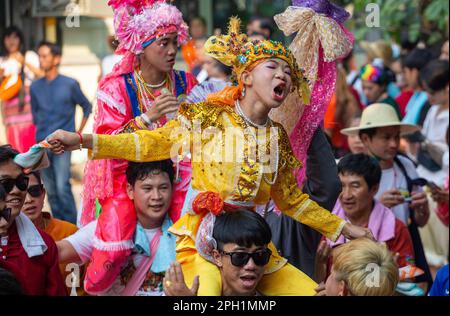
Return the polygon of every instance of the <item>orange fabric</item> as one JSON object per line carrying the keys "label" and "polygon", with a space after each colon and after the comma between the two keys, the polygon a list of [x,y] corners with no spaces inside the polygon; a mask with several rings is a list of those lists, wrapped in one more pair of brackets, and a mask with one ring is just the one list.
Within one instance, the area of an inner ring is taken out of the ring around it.
{"label": "orange fabric", "polygon": [[335,121],[336,101],[336,94],[333,94],[332,98],[325,113],[324,122],[324,128],[327,129],[334,129],[336,126],[337,125]]}
{"label": "orange fabric", "polygon": [[[223,104],[227,105],[234,106],[236,100],[240,99],[242,96],[242,92],[244,87],[239,77],[238,79],[239,85],[237,86],[228,86],[219,92],[210,94],[207,98],[207,102],[217,104]],[[256,61],[252,64],[247,67],[246,71],[251,71],[257,66],[263,62],[267,60],[267,58],[261,59]]]}
{"label": "orange fabric", "polygon": [[[44,231],[53,238],[54,242],[60,241],[69,236],[72,235],[78,231],[78,227],[72,223],[53,218],[48,212],[43,212],[43,217],[49,220],[48,224]],[[64,283],[71,272],[66,271],[66,264],[60,264],[60,269]],[[86,295],[81,286],[77,291],[78,295]],[[83,276],[81,279],[85,278],[84,276],[83,269],[80,269],[80,275]],[[80,280],[80,286],[84,283]]]}
{"label": "orange fabric", "polygon": [[335,93],[334,93],[331,100],[324,117],[324,128],[331,130],[331,142],[334,148],[343,148],[347,147],[346,137],[340,133],[342,126],[336,121],[335,117],[337,102],[337,98]]}
{"label": "orange fabric", "polygon": [[192,71],[198,60],[198,57],[196,51],[195,44],[195,40],[191,39],[191,40],[186,43],[186,44],[182,46],[182,56],[189,68],[189,71]]}
{"label": "orange fabric", "polygon": [[201,214],[205,213],[210,212],[217,216],[223,211],[224,203],[221,198],[219,193],[211,192],[200,192],[196,197],[192,204],[193,210],[196,214]]}
{"label": "orange fabric", "polygon": [[0,85],[0,100],[2,101],[6,101],[10,100],[16,96],[17,96],[21,89],[23,84],[22,80],[20,76],[18,76],[16,82],[7,88],[6,86],[10,84],[10,81],[13,77],[9,76],[4,79]]}

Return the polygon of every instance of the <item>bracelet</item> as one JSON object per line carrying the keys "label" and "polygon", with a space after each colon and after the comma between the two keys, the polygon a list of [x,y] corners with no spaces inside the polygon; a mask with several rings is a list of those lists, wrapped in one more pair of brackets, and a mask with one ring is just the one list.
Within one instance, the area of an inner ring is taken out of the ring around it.
{"label": "bracelet", "polygon": [[81,133],[79,132],[77,132],[78,137],[79,135],[80,141],[80,145],[79,147],[80,151],[84,148],[82,147],[83,145],[83,138]]}
{"label": "bracelet", "polygon": [[149,117],[148,117],[146,113],[143,113],[141,116],[141,117],[147,126],[147,127],[151,127],[153,123]]}

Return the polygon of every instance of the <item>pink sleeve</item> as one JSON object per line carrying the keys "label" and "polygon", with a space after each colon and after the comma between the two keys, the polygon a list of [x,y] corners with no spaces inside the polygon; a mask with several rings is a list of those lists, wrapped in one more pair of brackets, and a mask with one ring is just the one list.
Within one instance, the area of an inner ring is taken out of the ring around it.
{"label": "pink sleeve", "polygon": [[[107,83],[103,84],[97,93],[97,110],[94,119],[94,125],[93,132],[99,134],[106,134],[111,135],[123,133],[124,128],[132,119],[130,102],[126,90],[123,75],[118,77],[110,79]],[[113,195],[114,167],[118,163],[112,160],[89,160],[85,168],[83,184],[83,204],[80,224],[83,226],[95,220],[96,200],[101,201]]]}
{"label": "pink sleeve", "polygon": [[101,90],[98,91],[97,95],[98,99],[97,106],[97,110],[94,121],[94,133],[101,134],[117,134],[122,132],[124,126],[132,119],[130,111],[131,107],[129,103],[129,98],[127,94],[123,77],[121,76],[112,80],[107,84],[103,86]]}

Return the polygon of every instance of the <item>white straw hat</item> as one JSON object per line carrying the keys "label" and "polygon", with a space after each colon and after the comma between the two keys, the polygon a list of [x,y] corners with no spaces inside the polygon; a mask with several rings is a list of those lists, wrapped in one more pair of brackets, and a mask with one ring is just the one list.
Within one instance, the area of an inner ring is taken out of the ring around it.
{"label": "white straw hat", "polygon": [[363,111],[360,123],[358,127],[347,128],[342,130],[341,129],[341,133],[348,136],[353,135],[359,134],[360,130],[376,128],[396,126],[400,126],[402,135],[410,134],[420,130],[419,126],[410,124],[402,123],[399,119],[397,113],[391,105],[383,103],[377,103],[369,106]]}

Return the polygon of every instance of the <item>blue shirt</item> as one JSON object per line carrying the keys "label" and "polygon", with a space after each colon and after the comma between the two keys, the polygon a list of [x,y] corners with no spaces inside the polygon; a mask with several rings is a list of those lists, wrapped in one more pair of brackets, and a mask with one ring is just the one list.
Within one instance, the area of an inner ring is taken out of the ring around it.
{"label": "blue shirt", "polygon": [[43,140],[57,129],[61,129],[75,133],[75,113],[76,105],[80,105],[83,110],[83,115],[86,119],[92,111],[92,106],[82,92],[79,83],[74,79],[59,74],[54,80],[48,81],[45,77],[33,82],[30,88],[32,113],[34,123],[36,126],[36,141],[38,142]]}
{"label": "blue shirt", "polygon": [[447,264],[438,271],[435,280],[429,293],[429,296],[449,296],[449,265]]}

